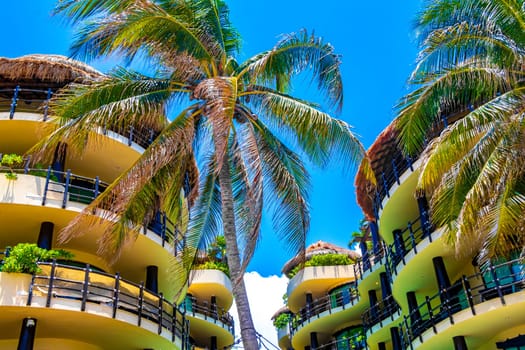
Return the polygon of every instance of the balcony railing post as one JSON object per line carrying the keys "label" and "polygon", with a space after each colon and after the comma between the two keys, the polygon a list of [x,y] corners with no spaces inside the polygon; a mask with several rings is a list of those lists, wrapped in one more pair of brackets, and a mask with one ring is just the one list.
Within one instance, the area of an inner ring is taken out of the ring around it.
{"label": "balcony railing post", "polygon": [[134,133],[134,129],[132,125],[131,125],[129,129],[128,146],[131,146],[133,141]]}
{"label": "balcony railing post", "polygon": [[430,302],[430,298],[427,296],[426,295],[425,300],[426,306],[428,311],[429,319],[431,323],[434,333],[437,334],[437,331],[434,317],[432,307]]}
{"label": "balcony railing post", "polygon": [[119,298],[120,278],[120,274],[118,271],[115,276],[115,281],[113,293],[113,303],[112,318],[115,320],[119,302]]}
{"label": "balcony railing post", "polygon": [[65,185],[62,203],[62,208],[64,209],[66,208],[69,191],[70,187],[71,175],[71,171],[72,170],[68,169],[66,174]]}
{"label": "balcony railing post", "polygon": [[87,298],[89,291],[89,277],[90,265],[86,264],[84,277],[84,281],[82,291],[81,311],[85,311],[86,307]]}
{"label": "balcony railing post", "polygon": [[28,155],[26,158],[24,165],[24,174],[28,174],[29,172],[29,166],[31,158],[31,155]]}
{"label": "balcony railing post", "polygon": [[417,246],[415,237],[412,225],[412,223],[408,221],[407,228],[409,232],[409,235],[412,247],[412,250],[413,248],[415,254],[417,254]]}
{"label": "balcony railing post", "polygon": [[472,313],[474,315],[476,315],[471,288],[470,284],[466,276],[464,274],[461,279],[464,292]]}
{"label": "balcony railing post", "polygon": [[164,301],[162,292],[160,292],[159,295],[158,315],[158,334],[160,335],[162,331],[163,315],[163,303]]}
{"label": "balcony railing post", "polygon": [[43,121],[47,121],[49,108],[49,102],[51,98],[52,94],[52,92],[51,88],[48,88],[47,93],[46,100],[44,106],[44,110]]}
{"label": "balcony railing post", "polygon": [[14,92],[12,100],[10,106],[10,112],[9,119],[13,119],[15,111],[16,111],[17,104],[20,88],[21,87],[17,85],[14,90]]}
{"label": "balcony railing post", "polygon": [[56,266],[56,259],[53,259],[51,267],[51,269],[48,284],[48,288],[46,300],[46,307],[48,307],[49,308],[51,304],[51,299],[53,292],[54,279]]}
{"label": "balcony railing post", "polygon": [[489,270],[493,280],[495,284],[495,287],[498,293],[498,295],[501,301],[502,305],[506,305],[505,298],[504,300],[504,295],[502,291],[500,282],[492,262],[489,261]]}
{"label": "balcony railing post", "polygon": [[144,293],[144,282],[141,282],[140,286],[139,295],[138,315],[137,325],[140,326],[141,326],[142,316],[143,311]]}
{"label": "balcony railing post", "polygon": [[167,221],[167,217],[166,213],[162,213],[162,229],[161,233],[162,245],[163,248],[165,245],[166,239]]}
{"label": "balcony railing post", "polygon": [[[35,274],[33,274],[31,280],[30,287],[29,285],[28,297],[26,305],[29,306],[30,306],[32,302],[33,292],[35,280]],[[7,250],[6,251],[7,253]],[[6,255],[7,257],[7,254]]]}
{"label": "balcony railing post", "polygon": [[383,184],[384,189],[386,194],[388,198],[390,198],[389,187],[386,179],[385,176],[384,172],[382,172],[381,176]]}
{"label": "balcony railing post", "polygon": [[96,176],[95,181],[94,198],[94,199],[97,198],[100,193],[99,189],[100,183],[100,181],[99,176]]}
{"label": "balcony railing post", "polygon": [[391,162],[394,175],[396,181],[399,186],[400,184],[400,179],[396,162],[394,161],[396,160],[392,160]]}
{"label": "balcony railing post", "polygon": [[46,203],[46,201],[47,193],[49,185],[51,173],[51,166],[49,166],[47,171],[45,183],[43,192],[42,205],[43,207]]}

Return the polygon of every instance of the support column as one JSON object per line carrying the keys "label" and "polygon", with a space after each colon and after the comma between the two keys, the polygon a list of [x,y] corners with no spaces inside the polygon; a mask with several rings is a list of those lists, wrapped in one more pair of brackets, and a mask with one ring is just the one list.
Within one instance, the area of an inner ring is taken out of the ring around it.
{"label": "support column", "polygon": [[404,239],[403,241],[402,231],[398,229],[397,229],[393,231],[394,244],[396,256],[396,265],[406,254],[406,249]]}
{"label": "support column", "polygon": [[437,284],[440,294],[440,298],[442,303],[446,303],[448,299],[447,293],[443,293],[442,291],[449,288],[451,284],[445,267],[444,262],[442,257],[435,257],[432,259],[436,278]]}
{"label": "support column", "polygon": [[381,250],[381,243],[379,237],[379,233],[378,226],[376,221],[369,221],[369,225],[373,244],[373,253],[376,257],[380,254]]}
{"label": "support column", "polygon": [[379,274],[381,286],[382,296],[382,300],[386,300],[388,298],[392,295],[392,292],[390,282],[388,276],[386,272],[383,272]]}
{"label": "support column", "polygon": [[385,342],[379,342],[378,345],[378,350],[386,350],[386,346]]}
{"label": "support column", "polygon": [[416,292],[411,291],[406,294],[408,303],[411,326],[413,330],[416,334],[418,331],[418,329],[421,323],[421,315],[418,306],[417,299],[415,293]]}
{"label": "support column", "polygon": [[366,242],[363,240],[362,239],[359,243],[360,248],[362,257],[363,265],[363,270],[365,271],[369,270],[371,266],[370,264],[370,260],[369,256]]}
{"label": "support column", "polygon": [[377,295],[375,290],[369,290],[368,293],[370,305],[370,314],[371,318],[373,318],[377,317],[378,312],[378,308],[377,306],[378,300]]}
{"label": "support column", "polygon": [[464,336],[455,336],[454,338],[453,336],[454,348],[456,350],[468,350],[468,349]]}
{"label": "support column", "polygon": [[19,338],[18,346],[17,350],[33,350],[35,335],[36,331],[37,319],[31,318],[24,318],[23,320]]}
{"label": "support column", "polygon": [[146,269],[146,286],[145,284],[146,289],[154,293],[158,293],[158,267],[154,265],[148,265]]}
{"label": "support column", "polygon": [[313,297],[311,293],[306,293],[306,316],[308,319],[311,315],[311,309],[313,302]]}
{"label": "support column", "polygon": [[52,248],[53,235],[54,227],[54,223],[45,221],[41,223],[38,239],[37,243],[38,247],[49,250]]}
{"label": "support column", "polygon": [[319,345],[318,346],[317,332],[311,332],[310,335],[310,349],[313,350],[317,349]]}
{"label": "support column", "polygon": [[402,350],[401,340],[399,332],[398,327],[391,327],[390,330],[391,338],[392,340],[393,350]]}
{"label": "support column", "polygon": [[210,341],[210,350],[217,350],[217,337],[215,336],[211,336]]}
{"label": "support column", "polygon": [[428,202],[424,194],[418,197],[417,198],[417,202],[420,215],[421,225],[423,233],[423,237],[428,237],[431,233],[431,226],[429,212],[429,207]]}
{"label": "support column", "polygon": [[64,172],[65,168],[65,163],[67,152],[67,144],[60,142],[55,149],[55,150],[52,163],[52,169],[57,172],[60,172],[55,174],[59,180],[59,181],[63,181],[63,176],[62,172]]}

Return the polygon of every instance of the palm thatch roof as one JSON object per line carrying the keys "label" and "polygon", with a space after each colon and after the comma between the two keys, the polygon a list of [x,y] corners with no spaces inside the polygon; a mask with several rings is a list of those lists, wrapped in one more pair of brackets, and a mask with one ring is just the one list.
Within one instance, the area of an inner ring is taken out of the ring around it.
{"label": "palm thatch roof", "polygon": [[317,242],[312,244],[306,248],[304,258],[302,254],[299,254],[294,257],[286,262],[282,269],[282,273],[286,275],[298,265],[305,261],[311,259],[314,255],[329,254],[341,254],[349,256],[350,258],[354,260],[358,259],[361,256],[355,251],[340,247],[333,244],[322,241]]}
{"label": "palm thatch roof", "polygon": [[398,145],[397,136],[398,138],[398,132],[394,121],[382,131],[367,151],[367,159],[378,181],[377,185],[371,182],[366,176],[363,168],[365,163],[362,163],[358,171],[354,181],[357,203],[362,208],[367,220],[374,220],[375,216],[373,208],[373,202],[376,190],[376,186],[381,186],[380,177],[383,172],[388,173],[392,171],[392,165],[391,160],[402,153]]}
{"label": "palm thatch roof", "polygon": [[93,68],[81,62],[59,55],[51,55],[33,54],[15,58],[0,57],[0,87],[13,87],[17,85],[36,88],[60,88],[72,82],[85,83],[102,79],[104,75]]}

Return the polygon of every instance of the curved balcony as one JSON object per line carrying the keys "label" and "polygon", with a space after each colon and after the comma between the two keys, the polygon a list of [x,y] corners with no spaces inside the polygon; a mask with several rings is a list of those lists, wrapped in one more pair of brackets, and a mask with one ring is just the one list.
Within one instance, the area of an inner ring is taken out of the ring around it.
{"label": "curved balcony", "polygon": [[365,338],[363,335],[355,335],[355,336],[343,339],[338,339],[328,343],[320,345],[315,348],[318,350],[362,350],[367,349]]}
{"label": "curved balcony", "polygon": [[[108,184],[100,181],[98,177],[91,178],[75,175],[69,171],[65,172],[55,171],[48,167],[48,169],[40,169],[30,168],[26,160],[24,169],[12,169],[17,176],[31,178],[37,180],[24,182],[23,177],[6,186],[6,192],[17,192],[12,188],[18,185],[22,186],[23,190],[19,191],[23,196],[19,198],[11,193],[5,193],[4,198],[1,202],[6,202],[5,198],[9,199],[8,203],[21,203],[79,211],[92,202],[101,193],[107,188]],[[158,212],[149,224],[144,227],[144,234],[153,233],[156,238],[152,239],[166,249],[173,250],[174,255],[183,250],[185,242],[182,235],[177,229],[175,225],[164,213]]]}
{"label": "curved balcony", "polygon": [[[1,273],[2,283],[0,307],[12,307],[27,307],[34,311],[27,312],[42,320],[55,318],[59,313],[72,324],[68,327],[59,330],[67,337],[68,332],[75,332],[75,327],[82,328],[86,335],[99,328],[101,324],[110,325],[113,330],[112,335],[125,337],[128,331],[131,338],[141,334],[149,339],[149,343],[165,344],[185,342],[188,329],[184,314],[179,311],[177,307],[167,300],[160,294],[153,293],[145,289],[144,284],[136,284],[122,279],[119,274],[112,275],[92,270],[87,264],[85,268],[74,267],[51,262],[38,264],[42,271],[34,275],[6,273]],[[8,279],[21,278],[22,283],[27,283],[27,287],[22,287],[19,281],[12,291],[13,283],[8,283]],[[85,339],[86,342],[101,343],[102,339]],[[49,309],[53,309],[55,313],[45,313]],[[61,320],[57,319],[55,324],[63,324]],[[45,331],[56,332],[48,327]]]}
{"label": "curved balcony", "polygon": [[197,299],[193,297],[187,296],[183,304],[182,304],[185,314],[189,317],[193,316],[212,323],[217,324],[228,331],[232,335],[234,335],[234,320],[232,316],[225,310],[221,308],[216,305],[203,301]]}
{"label": "curved balcony", "polygon": [[398,266],[402,263],[406,266],[406,256],[411,252],[418,254],[417,245],[427,238],[432,242],[432,234],[433,228],[427,216],[419,217],[413,221],[408,222],[407,226],[401,230],[396,230],[394,233],[394,242],[387,246],[387,251],[386,249],[387,257],[386,262],[393,276],[397,275],[398,271]]}
{"label": "curved balcony", "polygon": [[[48,88],[36,89],[17,86],[12,89],[0,89],[0,111],[9,111],[9,119],[13,120],[17,118],[17,114],[30,113],[42,113],[42,121],[49,121],[49,101],[53,94],[56,88]],[[133,125],[125,126],[114,126],[101,126],[100,132],[104,135],[108,135],[109,132],[113,132],[125,138],[127,141],[128,147],[134,143],[146,149],[160,133],[156,130],[138,125],[134,126]]]}
{"label": "curved balcony", "polygon": [[[443,339],[450,339],[454,336],[459,335],[466,329],[470,330],[468,334],[482,342],[484,336],[488,336],[487,341],[498,333],[524,323],[525,319],[523,311],[525,307],[525,267],[520,259],[518,259],[495,265],[489,265],[480,272],[469,276],[464,276],[451,286],[440,291],[434,295],[425,297],[425,301],[409,312],[402,322],[402,338],[405,348],[432,348],[432,344]],[[478,324],[490,324],[490,329],[486,330]],[[499,322],[490,322],[496,318]]]}
{"label": "curved balcony", "polygon": [[290,325],[290,332],[292,336],[302,327],[316,319],[351,308],[359,302],[359,295],[355,286],[349,286],[348,287],[331,294],[315,299],[309,304],[299,310],[299,311],[293,319]]}
{"label": "curved balcony", "polygon": [[384,323],[390,323],[386,320],[390,318],[390,322],[395,320],[399,315],[400,307],[392,296],[390,296],[385,299],[378,302],[373,306],[365,310],[365,311],[362,315],[363,326],[366,335],[369,331],[377,325],[379,325],[379,327],[383,327]]}

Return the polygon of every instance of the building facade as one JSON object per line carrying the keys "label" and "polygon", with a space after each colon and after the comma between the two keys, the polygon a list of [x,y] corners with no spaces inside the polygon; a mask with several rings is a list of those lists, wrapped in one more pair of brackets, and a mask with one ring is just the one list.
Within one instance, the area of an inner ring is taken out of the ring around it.
{"label": "building facade", "polygon": [[[356,178],[357,199],[369,221],[367,238],[372,244],[360,244],[362,256],[352,268],[352,288],[358,292],[345,307],[344,312],[330,308],[330,290],[335,283],[326,283],[322,273],[303,272],[312,280],[295,277],[290,281],[288,307],[293,314],[290,324],[291,333],[279,333],[280,349],[360,349],[360,342],[356,345],[337,341],[337,333],[350,329],[354,325],[362,324],[367,349],[378,350],[454,350],[525,349],[525,272],[523,263],[519,256],[521,252],[500,258],[482,266],[477,265],[475,252],[466,256],[458,256],[453,246],[445,240],[443,228],[435,227],[431,221],[427,198],[416,190],[421,160],[405,158],[397,145],[397,133],[392,124],[382,132],[367,152],[378,183],[374,186],[366,180],[365,172],[361,169]],[[321,310],[308,313],[309,300],[325,300]],[[326,338],[319,334],[331,334],[332,342],[324,343]]]}
{"label": "building facade", "polygon": [[[183,228],[175,224],[160,211],[136,233],[135,239],[127,242],[119,255],[109,259],[99,251],[100,226],[84,225],[82,233],[65,242],[59,242],[58,233],[124,171],[132,165],[161,130],[137,125],[107,128],[103,126],[91,134],[83,154],[74,154],[65,143],[58,146],[49,164],[35,164],[27,151],[56,127],[55,118],[48,113],[48,101],[57,90],[72,82],[86,83],[103,78],[102,74],[83,64],[61,56],[45,55],[32,55],[14,59],[0,58],[0,155],[24,155],[23,161],[12,165],[3,164],[0,180],[0,249],[6,248],[4,260],[10,255],[10,248],[22,243],[34,243],[45,249],[62,249],[74,255],[71,259],[40,262],[38,272],[33,274],[0,272],[0,349],[90,349],[214,349],[234,342],[233,323],[227,311],[232,304],[231,287],[228,277],[219,271],[207,270],[188,287],[196,297],[193,304],[176,299],[172,271],[174,257],[184,249]],[[209,303],[207,308],[196,308],[203,301]]]}

